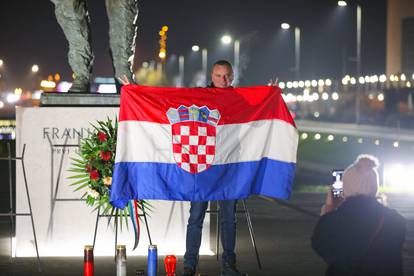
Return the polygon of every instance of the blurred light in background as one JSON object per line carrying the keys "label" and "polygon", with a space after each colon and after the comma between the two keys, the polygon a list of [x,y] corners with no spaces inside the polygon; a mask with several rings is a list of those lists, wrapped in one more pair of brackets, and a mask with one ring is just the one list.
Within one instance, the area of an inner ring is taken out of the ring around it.
{"label": "blurred light in background", "polygon": [[384,164],[384,170],[383,174],[384,180],[384,184],[398,190],[409,190],[414,191],[414,181],[413,183],[414,175],[414,164],[389,163],[390,164]]}

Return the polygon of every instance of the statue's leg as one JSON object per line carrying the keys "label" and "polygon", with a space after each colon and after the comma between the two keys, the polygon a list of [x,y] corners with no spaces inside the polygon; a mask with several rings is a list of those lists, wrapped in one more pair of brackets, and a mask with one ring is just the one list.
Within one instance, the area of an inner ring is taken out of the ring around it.
{"label": "statue's leg", "polygon": [[70,90],[72,92],[88,92],[90,89],[90,81],[94,57],[90,44],[90,34],[89,17],[87,9],[87,4],[86,0],[51,0],[55,5],[55,12],[57,20],[61,27],[69,44],[68,61],[75,75],[75,79]]}
{"label": "statue's leg", "polygon": [[126,75],[132,84],[134,80],[132,69],[135,47],[136,25],[138,12],[137,1],[135,0],[106,0],[106,6],[109,22],[109,33],[111,53],[115,74],[115,79],[124,75]]}

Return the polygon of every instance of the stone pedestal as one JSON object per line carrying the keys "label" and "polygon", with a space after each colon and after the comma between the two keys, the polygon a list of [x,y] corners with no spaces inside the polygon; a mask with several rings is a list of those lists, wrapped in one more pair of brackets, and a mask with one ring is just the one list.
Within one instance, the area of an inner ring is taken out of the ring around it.
{"label": "stone pedestal", "polygon": [[70,93],[50,92],[46,92],[41,95],[40,104],[42,107],[53,106],[96,106],[119,106],[120,102],[120,94],[109,94],[87,93]]}

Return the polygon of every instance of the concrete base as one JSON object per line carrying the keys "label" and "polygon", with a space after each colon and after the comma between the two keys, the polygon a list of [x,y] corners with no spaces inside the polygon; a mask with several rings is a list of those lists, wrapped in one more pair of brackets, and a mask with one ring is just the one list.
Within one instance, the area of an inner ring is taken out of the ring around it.
{"label": "concrete base", "polygon": [[75,106],[97,106],[118,107],[120,103],[120,94],[101,94],[90,92],[92,93],[70,93],[50,92],[42,93],[40,101],[40,106]]}

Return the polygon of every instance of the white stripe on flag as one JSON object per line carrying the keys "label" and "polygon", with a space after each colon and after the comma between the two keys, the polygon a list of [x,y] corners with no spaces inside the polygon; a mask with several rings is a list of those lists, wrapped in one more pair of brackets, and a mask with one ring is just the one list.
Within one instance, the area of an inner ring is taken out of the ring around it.
{"label": "white stripe on flag", "polygon": [[[213,164],[221,164],[252,161],[257,161],[266,157],[275,160],[287,162],[296,162],[296,153],[298,141],[298,133],[295,127],[281,120],[263,120],[240,124],[235,124],[221,125],[217,127],[216,155]],[[172,149],[171,126],[168,124],[161,124],[149,122],[137,121],[123,121],[119,123],[116,158],[116,162],[146,162],[175,163]]]}

